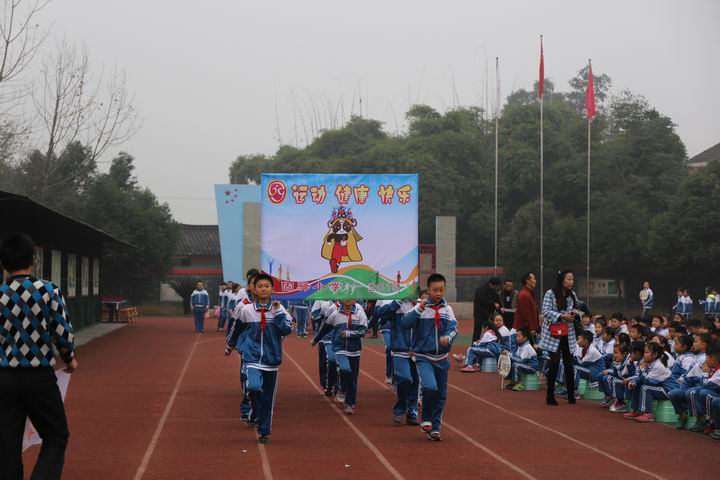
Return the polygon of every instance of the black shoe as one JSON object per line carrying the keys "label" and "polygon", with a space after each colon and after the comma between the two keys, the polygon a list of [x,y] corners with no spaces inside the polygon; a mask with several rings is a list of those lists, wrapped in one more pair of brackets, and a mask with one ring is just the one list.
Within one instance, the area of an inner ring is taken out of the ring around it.
{"label": "black shoe", "polygon": [[567,401],[568,399],[568,403],[572,405],[576,404],[576,398],[573,396],[568,396]]}
{"label": "black shoe", "polygon": [[246,423],[248,427],[253,428],[257,426],[256,420],[251,418],[249,418]]}
{"label": "black shoe", "polygon": [[240,420],[244,422],[248,422],[249,418],[249,415],[247,414],[241,414]]}
{"label": "black shoe", "polygon": [[554,406],[558,406],[558,404],[557,400],[553,397],[549,397],[547,398],[546,399],[546,404],[549,405]]}
{"label": "black shoe", "polygon": [[333,395],[333,389],[331,388],[326,388],[324,391],[325,396],[330,397],[334,396]]}
{"label": "black shoe", "polygon": [[270,439],[269,435],[259,435],[258,439],[259,443],[264,444],[266,444],[270,443]]}
{"label": "black shoe", "polygon": [[409,425],[415,426],[419,425],[419,423],[416,417],[412,417],[408,416],[407,418],[406,416],[406,423]]}

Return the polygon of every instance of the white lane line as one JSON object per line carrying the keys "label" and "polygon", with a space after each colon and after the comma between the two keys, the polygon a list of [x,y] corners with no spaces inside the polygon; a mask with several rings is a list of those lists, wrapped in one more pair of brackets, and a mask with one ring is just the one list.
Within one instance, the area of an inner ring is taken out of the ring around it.
{"label": "white lane line", "polygon": [[[474,394],[448,382],[448,386],[457,390],[473,398],[498,409],[509,415],[513,416],[545,430],[549,431],[569,441],[577,444],[593,451],[615,462],[659,480],[667,480],[666,478],[644,469],[638,466],[620,459],[569,435],[520,415],[492,402],[482,398]],[[372,348],[366,348],[379,356],[385,357],[385,354],[377,351]]]}
{"label": "white lane line", "polygon": [[392,465],[380,451],[341,411],[334,406],[331,399],[325,396],[322,390],[305,371],[293,357],[289,353],[284,352],[285,357],[291,361],[310,384],[342,419],[361,440],[373,453],[384,467],[398,480],[404,480],[404,478]]}
{"label": "white lane line", "polygon": [[262,463],[263,472],[265,480],[273,480],[273,477],[269,461],[266,450],[265,445],[258,443],[258,446]]}
{"label": "white lane line", "polygon": [[[536,478],[521,468],[470,437],[460,430],[443,420],[443,426],[449,429],[463,438],[474,446],[480,449],[500,462],[516,472],[524,478],[531,480],[536,480]],[[378,380],[366,372],[361,370],[361,373],[385,389],[392,391],[392,388],[388,385]]]}
{"label": "white lane line", "polygon": [[157,444],[159,438],[175,400],[197,345],[201,336],[199,333],[196,337],[182,370],[156,428],[150,443],[145,453],[141,463],[134,477],[134,480],[139,480],[143,477]]}

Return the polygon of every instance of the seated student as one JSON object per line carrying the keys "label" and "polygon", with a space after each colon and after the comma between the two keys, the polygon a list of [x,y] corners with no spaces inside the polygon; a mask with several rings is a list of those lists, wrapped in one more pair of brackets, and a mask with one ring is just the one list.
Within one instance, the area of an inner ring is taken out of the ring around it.
{"label": "seated student", "polygon": [[629,330],[628,334],[631,340],[631,341],[642,340],[646,340],[647,332],[644,326],[638,324],[629,326]]}
{"label": "seated student", "polygon": [[591,316],[587,314],[583,314],[582,318],[581,319],[581,323],[583,330],[588,331],[592,333],[595,331]]}
{"label": "seated student", "polygon": [[616,312],[612,314],[609,323],[608,321],[608,326],[612,327],[616,331],[621,332],[628,333],[628,329],[625,318],[621,312]]}
{"label": "seated student", "polygon": [[597,382],[601,374],[605,368],[605,363],[604,354],[597,350],[592,344],[592,333],[584,331],[578,336],[577,344],[580,349],[580,357],[579,364],[575,366],[575,391],[577,391],[579,382],[581,378],[586,379],[589,385]]}
{"label": "seated student", "polygon": [[674,354],[674,343],[672,342],[675,338],[680,336],[687,335],[688,333],[684,326],[678,322],[673,321],[668,324],[669,338],[671,340],[670,346]]}
{"label": "seated student", "polygon": [[[340,391],[337,372],[337,364],[335,354],[332,348],[332,332],[329,332],[317,342],[319,362],[319,369],[320,383],[326,396],[338,395],[338,401],[344,401],[344,394]],[[314,330],[315,335],[319,332],[325,322],[338,308],[337,303],[330,301],[325,301],[319,300],[315,301],[311,309],[311,314],[314,323],[318,325]]]}
{"label": "seated student", "polygon": [[604,329],[607,323],[603,320],[597,319],[594,324],[594,335],[593,344],[599,351],[602,350],[602,334]]}
{"label": "seated student", "polygon": [[678,387],[668,393],[675,411],[678,415],[678,420],[675,425],[678,430],[684,429],[688,418],[688,399],[686,394],[688,390],[700,384],[704,376],[703,368],[706,358],[706,352],[711,339],[709,335],[697,335],[693,337],[692,351],[694,355],[693,362],[688,371],[677,379]]}
{"label": "seated student", "polygon": [[520,381],[521,374],[531,374],[538,371],[539,365],[536,351],[529,342],[530,334],[529,329],[524,327],[516,332],[517,346],[517,350],[511,357],[511,370],[508,376],[510,381],[505,388],[520,392],[524,389]]}
{"label": "seated student", "polygon": [[332,348],[334,352],[345,395],[343,399],[345,415],[353,415],[355,412],[362,345],[362,339],[368,331],[368,321],[364,309],[354,300],[342,300],[342,306],[331,314],[314,338],[311,345],[315,346],[326,334],[332,332]]}
{"label": "seated student", "polygon": [[609,368],[612,362],[612,359],[615,341],[614,337],[615,337],[616,330],[611,327],[605,327],[602,333],[601,337],[600,348],[595,347],[602,355],[604,359],[605,363],[605,368]]}
{"label": "seated student", "polygon": [[624,414],[625,418],[644,423],[655,421],[652,411],[652,400],[668,400],[670,391],[678,387],[677,382],[667,367],[661,346],[657,343],[650,342],[645,345],[645,353],[638,369],[638,375],[627,383],[631,393],[632,401],[631,405],[632,411]]}
{"label": "seated student", "polygon": [[695,355],[691,351],[693,343],[693,337],[689,335],[684,335],[675,338],[673,341],[674,345],[673,349],[676,355],[675,359],[675,363],[671,369],[672,374],[678,379],[689,371],[693,364]]}
{"label": "seated student", "polygon": [[666,365],[671,371],[675,363],[675,358],[671,353],[667,338],[654,333],[650,333],[648,338],[648,342],[658,343],[662,348],[663,354],[666,360]]}
{"label": "seated student", "polygon": [[669,337],[669,332],[668,328],[664,326],[663,318],[659,315],[652,316],[651,325],[651,331],[665,337]]}
{"label": "seated student", "polygon": [[702,326],[702,322],[698,319],[692,318],[686,321],[685,325],[688,331],[691,335],[696,335],[703,332],[700,331]]}
{"label": "seated student", "polygon": [[703,371],[705,375],[697,386],[690,388],[686,393],[687,403],[690,411],[690,415],[696,417],[695,425],[688,430],[692,432],[703,432],[708,425],[706,418],[708,411],[707,405],[714,399],[720,398],[720,357],[720,345],[711,345],[708,349],[706,356],[706,360],[703,366]]}
{"label": "seated student", "polygon": [[[500,353],[503,348],[502,341],[502,336],[495,323],[487,322],[483,327],[481,339],[469,347],[465,356],[453,353],[453,357],[459,364],[464,362],[465,366],[461,370],[462,372],[469,373],[481,371],[480,363],[483,358],[499,358]],[[503,317],[499,313],[497,316]]]}
{"label": "seated student", "polygon": [[612,400],[609,404],[609,411],[613,413],[623,413],[627,412],[625,404],[627,399],[626,386],[626,381],[635,377],[637,373],[637,368],[644,354],[645,343],[641,341],[636,341],[629,345],[621,345],[617,357],[620,361],[619,364],[614,364],[606,378],[607,390]]}
{"label": "seated student", "polygon": [[615,345],[620,344],[626,344],[629,348],[630,344],[631,346],[632,340],[629,335],[621,332],[615,335]]}

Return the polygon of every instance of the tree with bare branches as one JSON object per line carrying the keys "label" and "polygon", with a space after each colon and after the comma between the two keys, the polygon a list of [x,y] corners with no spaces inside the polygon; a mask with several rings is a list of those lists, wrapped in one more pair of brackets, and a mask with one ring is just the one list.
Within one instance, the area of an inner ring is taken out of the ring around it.
{"label": "tree with bare branches", "polygon": [[72,180],[58,175],[58,149],[78,141],[89,149],[89,161],[96,162],[109,148],[121,145],[132,137],[139,129],[139,118],[131,96],[127,91],[124,72],[115,67],[106,81],[101,75],[95,80],[90,71],[89,54],[84,46],[79,49],[64,40],[57,45],[56,52],[43,61],[39,88],[33,96],[33,103],[37,115],[38,131],[45,146],[44,151],[45,166],[39,179],[38,191],[40,200],[46,199],[54,186]]}

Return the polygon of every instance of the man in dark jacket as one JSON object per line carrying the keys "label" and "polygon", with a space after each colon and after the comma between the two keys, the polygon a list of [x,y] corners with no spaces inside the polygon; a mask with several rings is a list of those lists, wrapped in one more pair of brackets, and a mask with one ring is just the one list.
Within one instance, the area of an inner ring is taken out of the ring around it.
{"label": "man in dark jacket", "polygon": [[508,329],[512,329],[514,324],[514,318],[517,306],[518,291],[513,288],[513,281],[510,279],[505,279],[503,283],[503,287],[500,293],[501,305],[500,311],[503,316],[505,325]]}
{"label": "man in dark jacket", "polygon": [[492,277],[485,285],[482,285],[476,289],[474,299],[474,328],[472,341],[474,342],[480,339],[483,324],[489,320],[491,315],[495,311],[499,311],[500,307],[500,298],[498,292],[500,285],[500,279],[496,277]]}

